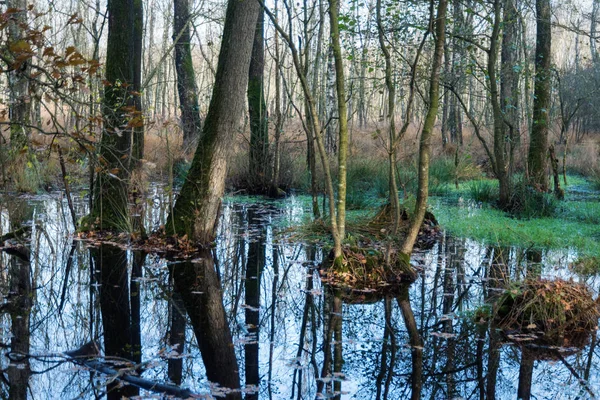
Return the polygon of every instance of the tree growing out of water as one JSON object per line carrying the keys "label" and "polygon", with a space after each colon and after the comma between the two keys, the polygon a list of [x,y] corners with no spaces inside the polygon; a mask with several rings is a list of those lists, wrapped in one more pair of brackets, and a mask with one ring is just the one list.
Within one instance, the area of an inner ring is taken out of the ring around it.
{"label": "tree growing out of water", "polygon": [[230,0],[228,3],[217,70],[210,104],[200,139],[189,171],[174,207],[168,218],[166,229],[169,234],[185,235],[196,242],[208,244],[214,239],[216,225],[225,188],[225,179],[230,152],[236,133],[240,131],[245,102],[244,93],[247,87],[249,67],[254,35],[260,9],[259,3],[254,0]]}
{"label": "tree growing out of water", "polygon": [[102,229],[126,230],[130,229],[128,204],[129,200],[131,171],[142,160],[144,139],[140,92],[141,80],[141,64],[143,21],[142,0],[111,0],[108,4],[108,27],[107,48],[105,68],[104,99],[102,107],[103,129],[100,145],[98,180],[90,220]]}
{"label": "tree growing out of water", "polygon": [[[412,252],[421,226],[423,222],[427,209],[427,203],[429,191],[429,168],[431,152],[431,143],[433,134],[433,130],[436,119],[439,106],[439,92],[440,72],[444,49],[447,0],[439,0],[437,8],[437,16],[431,18],[432,30],[434,33],[434,50],[429,81],[429,99],[427,112],[421,133],[419,149],[418,174],[418,182],[417,197],[413,216],[406,236],[401,247],[401,252],[409,256]],[[432,13],[435,0],[432,0]]]}
{"label": "tree growing out of water", "polygon": [[[337,98],[342,100],[338,102],[338,112],[339,116],[338,131],[339,148],[338,153],[338,195],[336,200],[333,178],[325,145],[324,133],[320,121],[315,100],[315,94],[308,82],[308,78],[301,60],[299,51],[292,39],[291,30],[287,33],[278,22],[276,16],[265,6],[265,11],[278,32],[290,50],[294,67],[299,80],[306,105],[307,115],[304,123],[311,125],[305,130],[314,136],[310,137],[316,144],[323,168],[326,192],[328,201],[330,230],[334,244],[333,254],[335,259],[341,261],[342,251],[342,242],[345,236],[346,180],[347,147],[348,143],[347,115],[343,68],[339,30],[339,2],[335,0],[330,0],[329,7],[331,42],[335,60]],[[259,0],[263,8],[264,3]]]}
{"label": "tree growing out of water", "polygon": [[249,176],[252,178],[250,190],[254,192],[263,193],[267,192],[269,185],[268,175],[269,173],[269,149],[268,122],[264,86],[264,69],[265,65],[264,48],[264,12],[261,11],[257,21],[254,38],[251,59],[249,68],[248,87],[247,93],[250,125],[249,171]]}

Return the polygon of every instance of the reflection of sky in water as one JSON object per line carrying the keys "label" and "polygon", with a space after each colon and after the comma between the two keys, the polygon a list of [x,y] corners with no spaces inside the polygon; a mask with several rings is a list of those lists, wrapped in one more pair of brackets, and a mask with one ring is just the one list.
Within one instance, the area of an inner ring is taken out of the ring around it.
{"label": "reflection of sky in water", "polygon": [[[316,278],[311,291],[306,290],[308,276],[317,275],[306,267],[316,262],[308,259],[308,245],[290,242],[276,230],[299,225],[305,217],[305,202],[300,198],[292,197],[284,201],[263,203],[259,208],[244,199],[227,200],[223,212],[216,253],[223,290],[223,301],[232,331],[243,386],[245,330],[244,269],[250,244],[262,235],[266,261],[261,279],[260,304],[259,362],[261,379],[260,398],[268,398],[268,371],[272,339],[272,389],[274,398],[289,398],[292,392],[294,370],[301,372],[303,398],[314,398],[316,391],[314,363],[320,368],[323,362],[322,341],[329,319],[326,290]],[[422,268],[421,278],[410,287],[410,299],[415,318],[424,340],[424,398],[445,398],[447,386],[453,376],[456,397],[478,397],[476,374],[477,328],[469,322],[468,313],[481,305],[488,291],[484,285],[495,250],[474,240],[455,240],[445,236],[433,249],[415,255],[412,262]],[[66,203],[55,196],[37,196],[28,199],[13,199],[0,205],[0,234],[10,231],[10,217],[24,200],[30,205],[25,218],[33,221],[31,274],[36,288],[31,320],[31,352],[40,355],[72,350],[94,337],[103,335],[98,299],[98,285],[90,285],[90,257],[83,243],[77,241],[68,280],[65,273],[72,242],[68,234],[72,229]],[[384,304],[380,301],[373,304],[343,304],[343,398],[375,398],[377,378],[381,371],[381,352],[386,324]],[[143,377],[165,382],[167,363],[161,355],[167,352],[166,337],[169,325],[169,299],[172,286],[168,278],[167,261],[148,255],[140,282],[143,362],[150,362]],[[93,398],[89,372],[78,372],[73,364],[65,363],[47,372],[33,375],[30,381],[33,398]],[[572,398],[586,394],[566,367],[559,361],[540,361],[535,364],[532,393],[539,398]],[[411,358],[407,332],[399,309],[394,298],[389,322],[396,339],[395,369],[389,385],[389,398],[403,398],[410,394]],[[520,351],[513,345],[505,345],[500,350],[501,357],[496,386],[498,398],[515,398],[519,372]],[[205,394],[209,387],[192,329],[188,325],[183,372],[185,386]],[[541,276],[582,280],[569,272],[567,265],[577,257],[576,251],[552,251],[541,252]],[[165,223],[166,200],[160,196],[160,187],[151,187],[146,227],[152,229]],[[511,278],[522,278],[527,270],[526,249],[503,249]],[[565,358],[582,377],[589,355],[589,345],[582,353]],[[303,349],[297,357],[307,295],[312,297],[315,306],[310,309]],[[1,342],[10,343],[11,318],[5,312],[0,318]],[[449,340],[434,334],[442,331],[441,320],[450,318],[457,340]],[[4,252],[0,257],[0,287],[6,287],[9,257]],[[454,342],[454,375],[444,374],[450,342]],[[595,357],[589,373],[592,391],[600,389]],[[33,360],[32,368],[36,371],[47,369],[51,364]],[[273,284],[275,283],[275,327],[271,329]],[[76,200],[77,215],[84,215],[86,205],[82,199]],[[444,298],[452,299],[449,313],[444,313]],[[280,257],[277,276],[274,267],[274,255]],[[484,339],[484,365],[489,340]],[[9,360],[2,356],[0,367],[5,368]],[[589,279],[596,293],[598,284],[596,279]],[[132,255],[129,251],[128,264],[131,270]],[[314,261],[323,257],[317,250]],[[255,224],[248,221],[251,210]]]}

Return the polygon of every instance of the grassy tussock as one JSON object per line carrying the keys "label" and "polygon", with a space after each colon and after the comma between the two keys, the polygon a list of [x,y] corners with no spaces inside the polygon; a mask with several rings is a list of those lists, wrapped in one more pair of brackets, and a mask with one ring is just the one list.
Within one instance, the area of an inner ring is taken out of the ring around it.
{"label": "grassy tussock", "polygon": [[535,337],[543,339],[545,343],[557,346],[579,346],[584,344],[579,341],[589,336],[589,333],[596,329],[600,315],[597,302],[593,299],[591,291],[586,285],[570,281],[538,279],[532,278],[518,283],[514,283],[507,288],[496,304],[497,313],[496,318],[499,327],[507,331],[514,331],[531,334]]}

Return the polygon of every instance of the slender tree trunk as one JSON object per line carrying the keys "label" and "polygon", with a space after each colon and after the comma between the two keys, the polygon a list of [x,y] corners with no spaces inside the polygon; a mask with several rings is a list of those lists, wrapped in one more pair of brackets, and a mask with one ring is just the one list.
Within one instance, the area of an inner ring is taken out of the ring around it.
{"label": "slender tree trunk", "polygon": [[337,225],[338,235],[340,239],[340,246],[335,248],[336,258],[341,256],[341,242],[345,237],[346,199],[346,175],[348,140],[348,126],[344,72],[344,68],[340,42],[339,19],[339,11],[340,5],[339,0],[329,0],[329,8],[331,39],[334,59],[335,61],[335,71],[338,114],[338,141],[339,145],[338,152],[338,187],[337,210]]}
{"label": "slender tree trunk", "polygon": [[[17,62],[10,69],[8,73],[9,105],[10,131],[11,147],[16,154],[26,147],[29,137],[30,129],[29,127],[31,115],[31,103],[29,97],[29,81],[28,76],[31,68],[29,56],[25,58],[22,62]],[[7,0],[6,5],[9,9],[19,10],[10,15],[10,21],[8,25],[8,37],[9,43],[16,43],[23,38],[24,34],[23,30],[23,26],[27,25],[27,0]],[[10,58],[15,60],[28,55],[18,50],[10,53]],[[19,46],[14,46],[15,49],[19,49]]]}
{"label": "slender tree trunk", "polygon": [[327,87],[326,102],[327,108],[326,119],[326,130],[325,141],[326,149],[329,154],[336,152],[336,134],[338,131],[338,116],[336,92],[336,85],[335,64],[333,50],[333,46],[330,42],[327,60]]}
{"label": "slender tree trunk", "polygon": [[520,43],[518,39],[519,35],[519,17],[516,0],[504,0],[503,34],[502,39],[501,62],[501,77],[500,100],[505,122],[509,128],[509,154],[511,158],[509,165],[509,174],[511,174],[513,169],[513,153],[520,140],[519,80],[520,75],[518,65],[519,65]]}
{"label": "slender tree trunk", "polygon": [[[245,322],[248,329],[248,341],[244,347],[245,377],[246,387],[254,386],[258,388],[260,381],[259,354],[259,340],[261,320],[260,318],[261,282],[262,275],[266,262],[266,228],[262,226],[255,209],[248,209],[248,223],[250,227],[260,229],[259,235],[248,242],[248,254],[246,266],[244,285],[245,297],[245,303],[248,307],[245,308]],[[259,393],[246,394],[245,400],[259,400]]]}
{"label": "slender tree trunk", "polygon": [[536,36],[534,97],[533,110],[533,122],[531,131],[528,158],[528,167],[530,182],[537,190],[548,191],[547,165],[548,137],[550,121],[551,93],[551,8],[549,0],[536,0],[537,31]]}
{"label": "slender tree trunk", "polygon": [[174,0],[173,40],[175,41],[175,67],[177,78],[177,87],[180,111],[181,115],[180,120],[183,133],[183,146],[185,151],[190,151],[200,134],[201,128],[196,80],[191,51],[191,45],[190,24],[191,20],[190,7],[190,0]]}
{"label": "slender tree trunk", "polygon": [[445,36],[445,28],[447,5],[447,0],[439,0],[437,11],[437,15],[432,23],[435,30],[435,46],[431,69],[429,93],[429,102],[427,114],[424,122],[421,134],[419,151],[418,176],[418,189],[414,215],[405,239],[401,247],[401,252],[407,255],[411,254],[426,212],[427,206],[429,179],[429,166],[431,151],[431,141],[435,122],[439,106],[439,77],[443,56]]}
{"label": "slender tree trunk", "polygon": [[597,66],[599,63],[599,56],[597,46],[597,42],[598,28],[597,30],[600,5],[600,0],[592,0],[592,12],[590,17],[591,21],[590,28],[589,44],[593,63]]}
{"label": "slender tree trunk", "polygon": [[393,214],[393,228],[392,233],[396,235],[400,221],[400,207],[398,195],[398,190],[396,178],[396,152],[397,144],[395,120],[395,88],[392,76],[392,70],[391,55],[385,40],[385,36],[381,12],[381,0],[377,0],[376,6],[377,24],[378,36],[380,47],[385,59],[385,82],[388,94],[388,113],[387,118],[389,126],[388,139],[389,143],[388,152],[388,164],[389,200]]}
{"label": "slender tree trunk", "polygon": [[[290,49],[294,68],[298,76],[303,93],[305,98],[308,117],[306,119],[307,123],[311,124],[310,130],[314,135],[314,140],[319,153],[325,177],[325,183],[326,191],[329,202],[330,228],[334,243],[334,254],[336,259],[341,256],[341,243],[343,239],[338,232],[335,202],[335,195],[331,171],[328,160],[324,141],[314,96],[311,90],[301,62],[299,52],[291,38],[277,22],[272,12],[265,8],[265,11],[271,20],[277,30]],[[264,7],[262,0],[258,2]]]}
{"label": "slender tree trunk", "polygon": [[[274,137],[273,160],[273,167],[271,185],[271,194],[276,193],[278,194],[280,175],[280,140],[284,122],[281,103],[281,98],[282,94],[281,89],[282,84],[281,83],[282,64],[279,37],[279,33],[276,29],[274,35],[275,57],[274,61],[275,65],[275,118]],[[275,16],[277,19],[278,13],[278,2],[275,0]]]}
{"label": "slender tree trunk", "polygon": [[494,20],[488,55],[488,62],[487,66],[489,78],[489,87],[493,118],[494,134],[494,141],[495,174],[499,182],[499,204],[502,209],[508,207],[510,200],[510,185],[508,171],[507,145],[505,123],[500,96],[500,91],[498,87],[498,79],[497,68],[500,39],[500,32],[502,20],[502,5],[501,0],[494,0]]}
{"label": "slender tree trunk", "polygon": [[235,135],[239,132],[245,104],[244,92],[248,84],[248,74],[254,35],[260,9],[259,3],[252,0],[230,0],[228,4],[218,65],[211,101],[201,137],[190,169],[170,217],[167,232],[171,234],[186,235],[199,243],[210,243],[214,238],[221,202],[225,187],[227,164]]}

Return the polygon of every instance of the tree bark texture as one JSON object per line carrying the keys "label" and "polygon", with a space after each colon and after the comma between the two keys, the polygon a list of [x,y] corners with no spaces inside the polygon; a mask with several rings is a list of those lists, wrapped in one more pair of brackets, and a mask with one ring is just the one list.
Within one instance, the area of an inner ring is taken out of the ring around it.
{"label": "tree bark texture", "polygon": [[509,130],[508,140],[509,154],[509,179],[512,178],[512,174],[514,167],[514,151],[520,141],[519,80],[520,75],[519,58],[519,17],[516,0],[505,0],[503,6],[504,10],[501,58],[501,77],[500,100],[505,122]]}
{"label": "tree bark texture", "polygon": [[201,120],[199,112],[198,93],[191,51],[191,45],[190,24],[191,20],[190,7],[190,0],[174,0],[174,9],[173,38],[175,41],[175,66],[177,78],[177,87],[179,102],[179,106],[181,114],[180,121],[183,134],[183,145],[186,152],[194,145],[201,132]]}
{"label": "tree bark texture", "polygon": [[497,69],[500,38],[500,34],[502,19],[502,5],[501,0],[494,0],[494,20],[488,55],[488,63],[489,87],[493,118],[494,139],[493,140],[493,149],[495,161],[495,174],[499,184],[499,204],[501,208],[507,208],[510,201],[510,185],[508,171],[508,164],[507,143],[505,123],[502,107],[501,94],[498,85],[498,73]]}
{"label": "tree bark texture", "polygon": [[143,156],[143,121],[139,91],[141,84],[141,65],[143,21],[142,0],[109,0],[108,5],[108,31],[106,61],[106,74],[102,114],[104,123],[103,132],[100,144],[100,162],[102,170],[99,175],[92,216],[98,219],[101,229],[128,230],[128,195],[131,170]]}
{"label": "tree bark texture", "polygon": [[549,0],[536,0],[537,29],[536,34],[535,67],[534,99],[533,106],[533,117],[528,156],[528,169],[530,182],[537,190],[548,191],[547,165],[548,137],[550,120],[551,94],[551,8]]}
{"label": "tree bark texture", "polygon": [[222,197],[224,192],[227,163],[235,136],[240,130],[245,104],[244,92],[247,88],[251,52],[260,6],[256,0],[230,0],[228,4],[215,82],[208,112],[192,164],[170,217],[167,232],[171,234],[186,235],[199,243],[210,243],[214,238]]}
{"label": "tree bark texture", "polygon": [[247,91],[250,125],[250,141],[249,162],[250,172],[249,174],[251,186],[249,191],[259,193],[266,193],[268,189],[269,155],[268,120],[264,92],[264,68],[265,64],[264,55],[264,13],[261,8],[257,21],[254,38],[249,70],[248,91]]}

